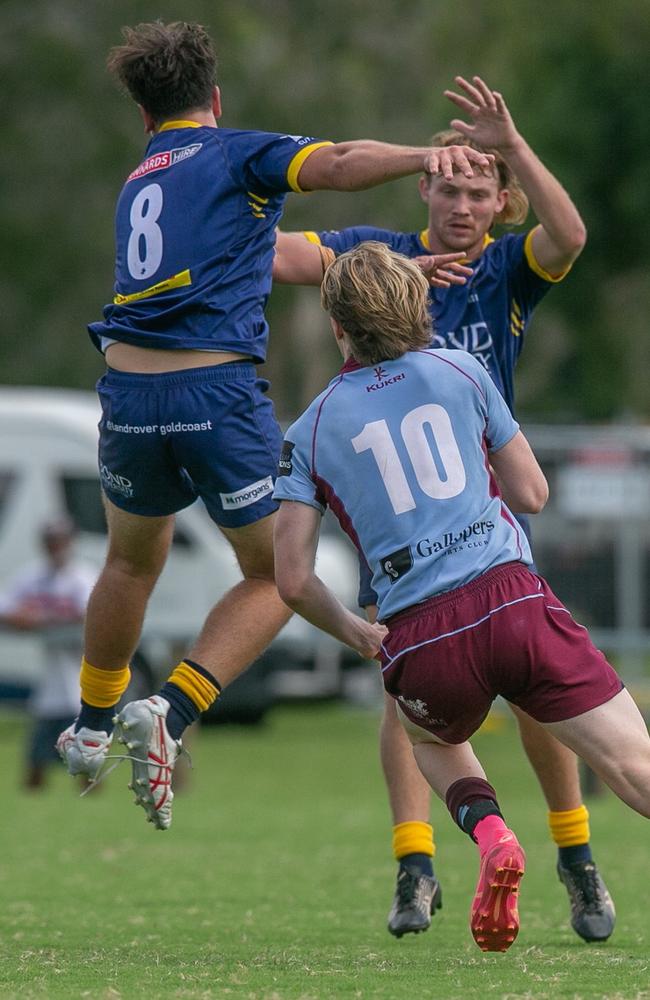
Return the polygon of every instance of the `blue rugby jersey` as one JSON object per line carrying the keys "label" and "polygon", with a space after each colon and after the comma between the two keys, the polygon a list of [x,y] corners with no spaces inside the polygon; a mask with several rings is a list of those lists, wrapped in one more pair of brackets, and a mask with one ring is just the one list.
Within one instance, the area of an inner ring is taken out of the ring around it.
{"label": "blue rugby jersey", "polygon": [[350,361],[286,433],[274,495],[275,499],[300,501],[323,511],[329,506],[368,564],[382,619],[431,596],[460,587],[496,565],[516,559],[531,565],[532,557],[523,531],[501,499],[489,468],[489,452],[498,450],[511,440],[519,428],[481,363],[465,352],[442,349],[410,353],[372,368]]}
{"label": "blue rugby jersey", "polygon": [[[552,285],[565,275],[553,276],[544,270],[535,259],[531,244],[532,231],[525,235],[506,234],[495,240],[486,235],[483,253],[471,265],[474,273],[465,285],[453,285],[448,288],[430,288],[430,307],[434,328],[433,346],[464,350],[474,355],[485,367],[514,414],[514,370],[533,310]],[[305,232],[306,238],[331,248],[337,255],[369,240],[386,243],[394,250],[408,257],[415,257],[431,253],[427,230],[417,233],[400,233],[368,226],[359,226],[336,231]]]}
{"label": "blue rugby jersey", "polygon": [[129,175],[118,199],[115,224],[116,255],[114,301],[105,307],[103,321],[88,325],[92,341],[101,349],[102,337],[150,348],[219,350],[248,354],[260,363],[265,359],[268,330],[263,310],[270,291],[275,232],[288,191],[300,191],[297,176],[304,161],[317,147],[330,144],[307,137],[202,126],[189,122],[168,122],[150,140],[144,161]]}

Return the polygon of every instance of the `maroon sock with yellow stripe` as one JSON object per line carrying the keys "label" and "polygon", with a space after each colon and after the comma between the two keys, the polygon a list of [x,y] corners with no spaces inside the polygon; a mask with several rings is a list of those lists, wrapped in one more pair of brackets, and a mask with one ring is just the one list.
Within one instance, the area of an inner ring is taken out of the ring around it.
{"label": "maroon sock with yellow stripe", "polygon": [[161,689],[159,694],[169,702],[170,706],[166,721],[168,732],[173,739],[180,739],[185,729],[213,704],[221,690],[221,685],[209,672],[199,664],[191,660],[185,659],[178,664]]}

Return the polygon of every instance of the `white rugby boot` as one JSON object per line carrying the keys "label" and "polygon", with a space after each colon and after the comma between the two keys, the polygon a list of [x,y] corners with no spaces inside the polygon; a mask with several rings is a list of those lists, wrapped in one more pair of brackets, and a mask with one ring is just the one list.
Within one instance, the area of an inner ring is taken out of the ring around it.
{"label": "white rugby boot", "polygon": [[182,749],[181,741],[172,739],[167,730],[166,717],[170,706],[168,701],[158,694],[149,698],[128,703],[114,719],[116,739],[126,746],[128,758],[132,765],[132,782],[130,786],[136,793],[135,804],[143,807],[149,821],[158,829],[165,830],[171,826],[173,794],[171,785],[173,768]]}
{"label": "white rugby boot", "polygon": [[75,723],[73,723],[60,734],[55,745],[57,751],[66,765],[68,772],[72,775],[87,775],[93,782],[97,780],[98,775],[106,760],[112,741],[112,734],[108,734],[104,731],[96,731],[82,727],[75,733]]}

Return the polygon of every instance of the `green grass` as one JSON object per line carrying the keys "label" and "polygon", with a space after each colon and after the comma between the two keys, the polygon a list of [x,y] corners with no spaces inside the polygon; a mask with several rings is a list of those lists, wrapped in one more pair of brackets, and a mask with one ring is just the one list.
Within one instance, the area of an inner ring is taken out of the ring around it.
{"label": "green grass", "polygon": [[499,733],[479,733],[474,745],[500,795],[503,810],[527,849],[528,867],[521,898],[522,930],[509,954],[483,956],[471,940],[466,919],[478,868],[475,847],[454,827],[440,804],[434,806],[438,848],[436,867],[443,883],[444,905],[427,934],[395,940],[384,929],[395,877],[390,850],[390,822],[376,755],[376,714],[338,706],[276,709],[266,725],[252,729],[208,728],[193,743],[194,769],[188,789],[177,797],[173,829],[161,834],[145,823],[143,812],[129,803],[127,764],[111,776],[103,790],[79,801],[72,780],[57,770],[47,791],[29,795],[18,788],[23,732],[19,723],[1,722],[0,998],[248,998],[252,1000],[325,1000],[343,998],[601,998],[650,998],[650,928],[648,918],[648,826],[607,793],[590,802],[596,857],[618,905],[618,925],[610,943],[588,947],[569,930],[567,898],[554,873],[554,850],[546,831],[545,808],[509,720]]}

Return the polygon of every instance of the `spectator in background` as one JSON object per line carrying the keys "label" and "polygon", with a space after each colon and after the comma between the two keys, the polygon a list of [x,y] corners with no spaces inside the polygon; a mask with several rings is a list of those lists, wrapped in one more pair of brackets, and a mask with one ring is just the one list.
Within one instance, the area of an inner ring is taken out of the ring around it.
{"label": "spectator in background", "polygon": [[0,597],[0,626],[19,631],[39,634],[43,641],[46,669],[30,695],[28,710],[33,723],[29,733],[24,783],[28,789],[43,788],[47,766],[60,759],[54,746],[58,735],[77,716],[79,701],[79,659],[82,639],[80,626],[83,621],[87,602],[96,577],[93,567],[78,560],[74,553],[75,526],[68,518],[45,523],[41,532],[42,560],[20,573]]}

